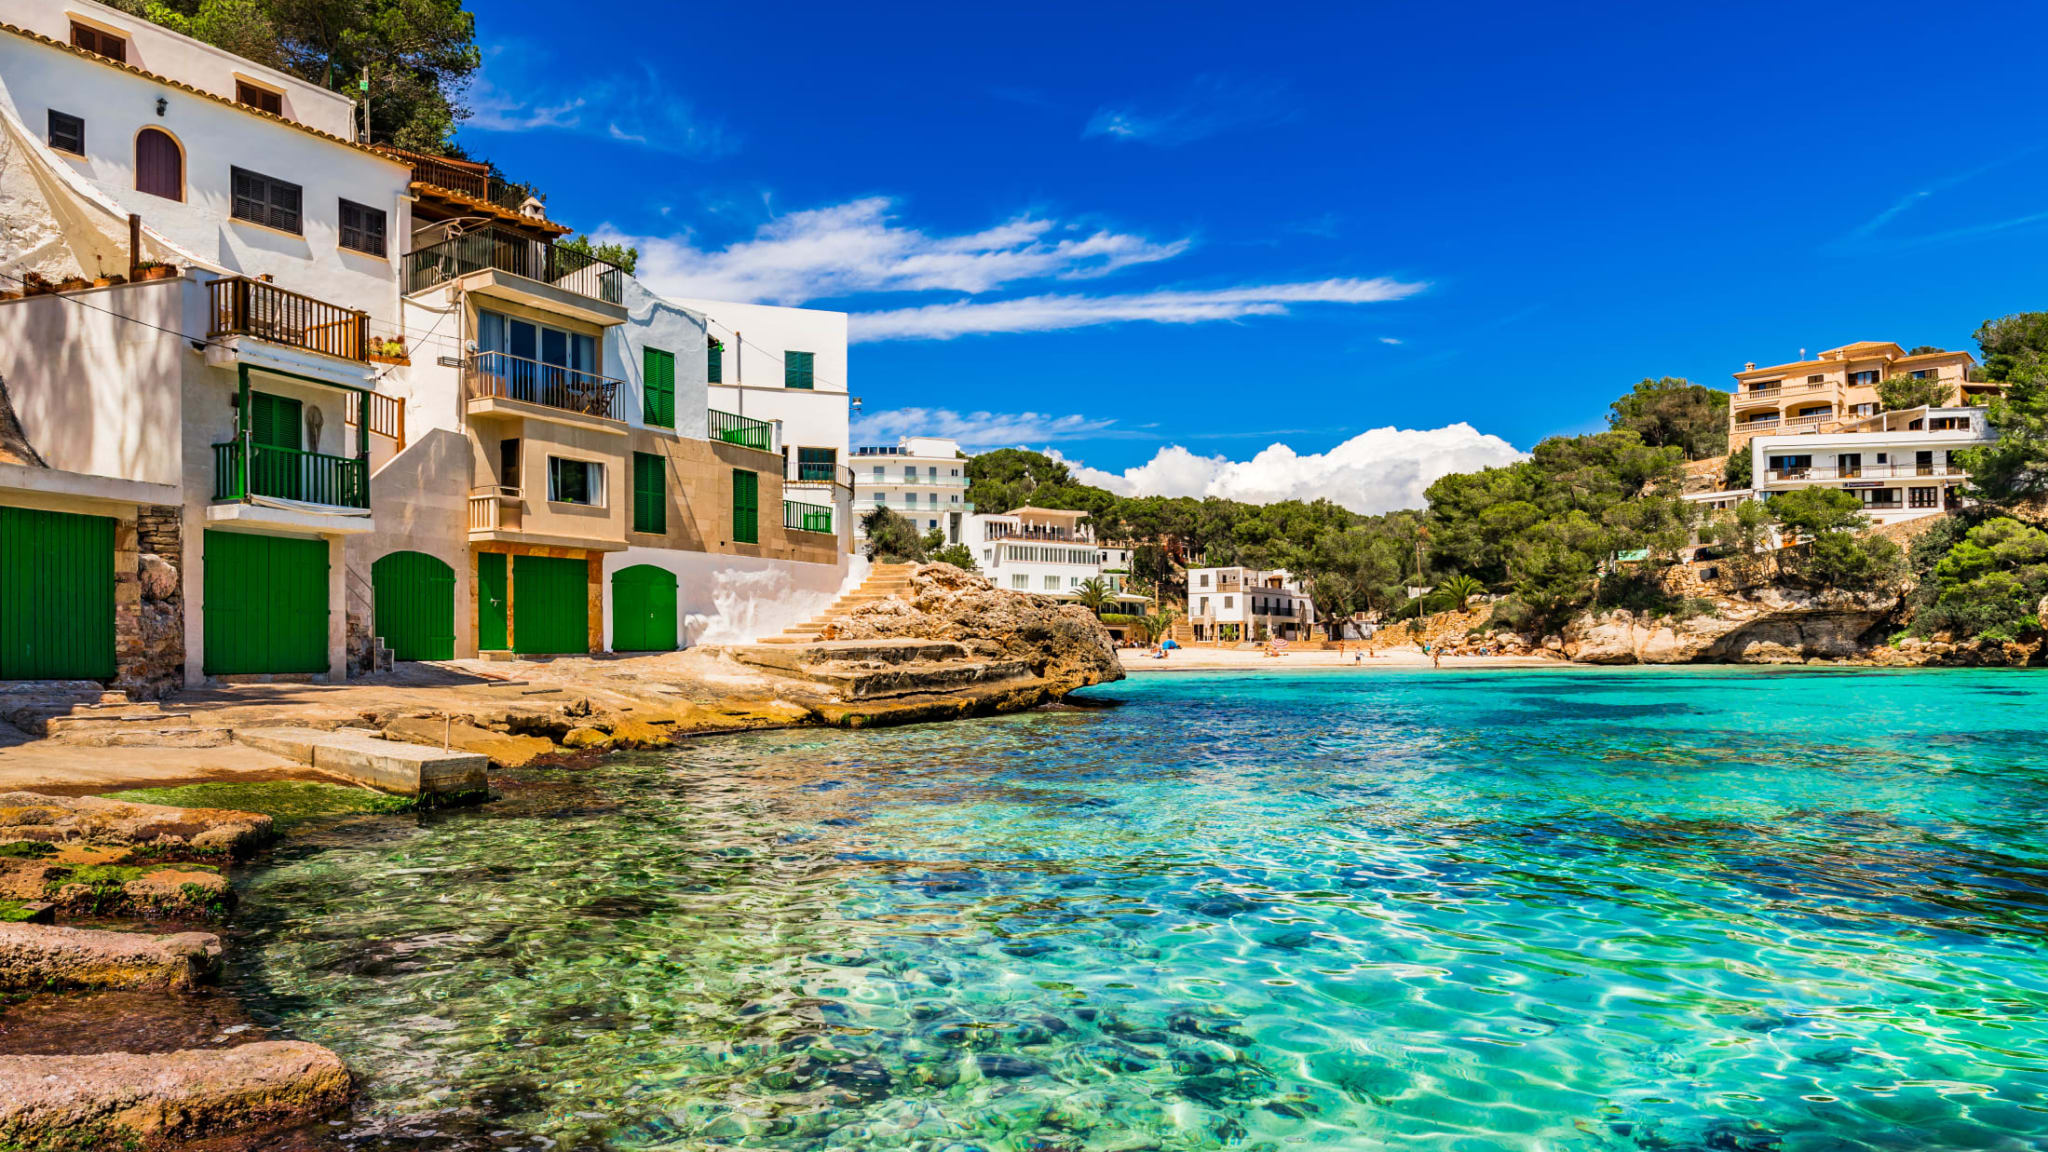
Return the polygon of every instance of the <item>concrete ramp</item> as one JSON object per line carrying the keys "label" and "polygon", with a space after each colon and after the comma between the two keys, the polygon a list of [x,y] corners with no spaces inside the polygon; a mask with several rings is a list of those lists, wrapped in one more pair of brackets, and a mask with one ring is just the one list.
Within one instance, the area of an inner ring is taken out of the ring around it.
{"label": "concrete ramp", "polygon": [[279,727],[235,730],[235,742],[278,755],[380,790],[404,795],[445,799],[482,795],[487,785],[487,758],[482,755],[390,740],[371,730],[346,728],[329,731],[304,728]]}

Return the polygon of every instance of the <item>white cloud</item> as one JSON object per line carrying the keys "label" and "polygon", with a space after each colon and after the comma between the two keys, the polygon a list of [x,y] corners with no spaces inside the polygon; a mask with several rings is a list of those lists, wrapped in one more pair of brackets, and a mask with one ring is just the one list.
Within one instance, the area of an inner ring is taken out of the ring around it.
{"label": "white cloud", "polygon": [[1262,504],[1285,500],[1326,498],[1354,511],[1367,514],[1424,506],[1427,485],[1444,475],[1511,463],[1525,456],[1506,441],[1462,422],[1435,429],[1419,430],[1388,427],[1369,430],[1322,453],[1303,454],[1277,442],[1245,461],[1199,455],[1177,444],[1162,448],[1147,463],[1116,474],[1068,461],[1078,480],[1127,496],[1150,495],[1224,498]]}
{"label": "white cloud", "polygon": [[1080,415],[1055,416],[1031,412],[1011,413],[972,412],[962,413],[948,409],[903,408],[862,415],[854,421],[852,438],[858,443],[890,443],[903,436],[931,436],[956,440],[968,449],[978,449],[1128,435],[1113,429],[1114,419],[1085,417]]}
{"label": "white cloud", "polygon": [[896,223],[893,200],[871,197],[772,218],[751,238],[714,251],[698,247],[687,237],[634,237],[606,227],[597,231],[601,239],[632,244],[642,252],[637,276],[656,291],[676,295],[790,304],[863,292],[950,291],[981,294],[1021,280],[1090,278],[1181,255],[1190,240],[1155,241],[1139,235],[1084,227],[1026,214],[977,232],[937,236]]}
{"label": "white cloud", "polygon": [[1393,346],[1398,346],[1404,343],[1400,338],[1383,336],[1378,339],[1383,344]]}
{"label": "white cloud", "polygon": [[1212,76],[1198,77],[1171,106],[1146,108],[1134,105],[1099,108],[1083,128],[1082,137],[1098,137],[1166,146],[1184,144],[1239,128],[1282,121],[1293,116],[1296,104],[1281,85],[1250,83]]}
{"label": "white cloud", "polygon": [[1059,330],[1130,321],[1183,324],[1285,313],[1290,304],[1319,303],[1359,304],[1399,300],[1423,291],[1428,285],[1380,277],[1246,286],[1208,290],[1167,290],[1111,295],[1043,295],[996,301],[958,301],[851,315],[851,338],[857,342],[903,339],[947,339],[970,334]]}

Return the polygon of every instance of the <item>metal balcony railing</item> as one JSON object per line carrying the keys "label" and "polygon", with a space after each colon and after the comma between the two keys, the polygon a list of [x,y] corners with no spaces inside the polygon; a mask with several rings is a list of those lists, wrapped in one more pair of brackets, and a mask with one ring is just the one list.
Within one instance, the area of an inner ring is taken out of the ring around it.
{"label": "metal balcony railing", "polygon": [[468,400],[492,397],[536,404],[568,412],[615,420],[623,419],[618,410],[619,381],[590,372],[544,363],[499,352],[481,352],[471,355],[464,364],[465,389]]}
{"label": "metal balcony railing", "polygon": [[1848,468],[1820,466],[1768,469],[1768,476],[1774,480],[1844,480],[1867,479],[1901,479],[1925,477],[1962,477],[1967,473],[1959,466],[1943,462],[1923,464],[1909,462],[1892,464],[1866,465]]}
{"label": "metal balcony railing", "polygon": [[468,273],[494,269],[615,305],[622,301],[623,271],[607,260],[552,242],[532,239],[506,229],[480,228],[406,254],[407,292],[417,292]]}
{"label": "metal balcony railing", "polygon": [[833,533],[833,509],[828,506],[785,500],[783,504],[783,525],[787,529],[826,534]]}
{"label": "metal balcony railing", "polygon": [[773,424],[713,409],[707,409],[708,437],[713,440],[765,451],[771,451]]}
{"label": "metal balcony railing", "polygon": [[369,509],[367,462],[361,459],[262,445],[249,445],[246,453],[242,444],[232,442],[213,445],[216,474],[214,499],[225,501],[260,496],[327,506],[360,509]]}
{"label": "metal balcony railing", "polygon": [[209,284],[209,339],[245,336],[354,361],[368,360],[368,314],[280,288],[273,284],[240,276],[216,279]]}

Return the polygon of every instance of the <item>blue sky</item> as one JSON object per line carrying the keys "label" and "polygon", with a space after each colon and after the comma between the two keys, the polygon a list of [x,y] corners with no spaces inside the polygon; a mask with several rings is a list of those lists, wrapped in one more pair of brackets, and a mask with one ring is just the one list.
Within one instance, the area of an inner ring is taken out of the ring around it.
{"label": "blue sky", "polygon": [[[476,6],[487,60],[463,143],[546,188],[556,218],[640,243],[643,280],[678,292],[830,307],[854,313],[853,382],[871,436],[919,426],[1056,450],[1136,486],[1187,486],[1285,444],[1290,483],[1312,485],[1325,466],[1349,485],[1379,482],[1355,436],[1385,426],[1422,431],[1463,422],[1514,447],[1599,425],[1606,402],[1643,375],[1681,375],[1722,387],[1744,361],[1773,362],[1861,338],[1962,347],[1984,317],[2038,306],[2048,260],[2048,157],[2040,117],[2048,75],[2000,46],[2040,42],[2048,10],[2026,5],[1197,5],[730,5],[492,0]],[[1421,469],[1486,462],[1505,445],[1441,436],[1375,439],[1369,451]],[[1179,445],[1185,466],[1124,475]],[[1385,482],[1412,490],[1414,468]]]}

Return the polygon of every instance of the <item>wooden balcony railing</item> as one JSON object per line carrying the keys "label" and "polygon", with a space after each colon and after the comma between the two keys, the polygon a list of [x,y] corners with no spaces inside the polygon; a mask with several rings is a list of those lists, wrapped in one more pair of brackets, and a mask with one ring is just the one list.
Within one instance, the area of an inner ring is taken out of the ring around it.
{"label": "wooden balcony railing", "polygon": [[491,200],[491,183],[486,165],[462,162],[388,145],[380,145],[379,149],[412,165],[412,180],[487,202]]}
{"label": "wooden balcony railing", "polygon": [[518,531],[521,523],[521,489],[516,487],[486,486],[472,489],[468,499],[470,531]]}
{"label": "wooden balcony railing", "polygon": [[367,462],[361,459],[262,445],[249,445],[246,453],[242,444],[232,442],[214,445],[216,477],[214,500],[238,500],[259,496],[334,507],[368,509],[369,503]]}
{"label": "wooden balcony railing", "polygon": [[240,277],[227,277],[209,283],[209,339],[245,336],[359,362],[368,360],[368,314],[276,287],[271,283]]}
{"label": "wooden balcony railing", "polygon": [[402,450],[405,443],[404,403],[398,397],[376,392],[363,393],[349,392],[345,404],[345,422],[351,426],[360,422],[360,414],[364,396],[369,400],[370,432],[395,440]]}
{"label": "wooden balcony railing", "polygon": [[785,529],[827,534],[833,533],[833,509],[828,506],[785,500],[783,504],[784,515],[783,522]]}
{"label": "wooden balcony railing", "polygon": [[540,362],[497,352],[478,352],[465,361],[465,395],[470,400],[493,397],[541,405],[555,409],[613,420],[623,419],[618,410],[618,381],[589,372]]}
{"label": "wooden balcony railing", "polygon": [[708,436],[711,440],[734,444],[763,451],[773,451],[772,442],[773,427],[771,423],[717,410],[707,410]]}
{"label": "wooden balcony railing", "polygon": [[576,294],[614,304],[622,302],[624,273],[616,265],[590,254],[552,242],[532,239],[507,229],[479,228],[406,254],[407,292],[417,292],[471,272],[493,269],[533,280]]}

